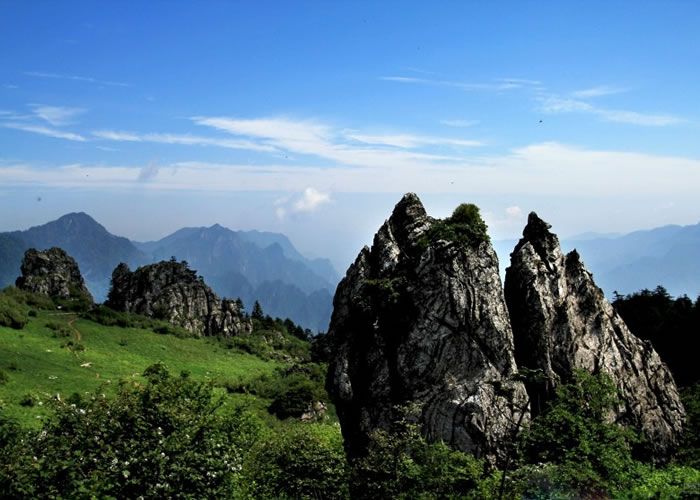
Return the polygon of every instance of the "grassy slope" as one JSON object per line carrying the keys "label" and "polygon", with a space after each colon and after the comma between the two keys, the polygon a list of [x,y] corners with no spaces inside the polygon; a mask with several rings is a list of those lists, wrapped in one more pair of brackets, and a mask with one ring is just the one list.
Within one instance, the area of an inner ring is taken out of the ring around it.
{"label": "grassy slope", "polygon": [[[38,423],[46,411],[44,405],[22,406],[18,403],[29,391],[42,402],[59,394],[63,399],[75,392],[80,393],[99,391],[107,394],[114,393],[121,379],[144,380],[141,375],[146,367],[157,362],[164,362],[174,375],[186,369],[195,380],[224,380],[245,381],[266,373],[272,373],[280,363],[261,359],[252,355],[222,348],[216,341],[204,338],[178,338],[174,336],[157,334],[149,330],[103,326],[88,320],[78,319],[72,323],[71,336],[67,338],[56,337],[54,331],[44,325],[49,322],[57,322],[66,326],[75,316],[41,311],[37,317],[32,317],[21,331],[0,326],[0,368],[9,376],[9,382],[0,386],[0,404],[7,415],[17,418],[21,423],[29,425]],[[262,408],[264,403],[251,396],[233,394],[228,397],[238,402],[245,401],[252,406]],[[61,346],[70,340],[75,341],[79,331],[85,350],[75,351]]]}

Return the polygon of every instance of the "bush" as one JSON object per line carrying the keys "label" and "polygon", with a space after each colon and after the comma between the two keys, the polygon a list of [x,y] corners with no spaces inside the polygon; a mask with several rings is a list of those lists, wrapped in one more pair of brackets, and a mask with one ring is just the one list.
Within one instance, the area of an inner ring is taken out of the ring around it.
{"label": "bush", "polygon": [[443,442],[428,442],[421,436],[419,425],[412,422],[421,410],[415,405],[395,408],[400,415],[390,430],[376,429],[370,436],[369,451],[366,456],[356,459],[352,465],[351,490],[354,497],[370,499],[398,498],[402,499],[425,498],[453,498],[478,499],[495,498],[498,477],[488,477],[484,462],[469,455],[449,449]]}
{"label": "bush", "polygon": [[149,382],[142,387],[126,383],[122,384],[115,399],[94,396],[65,402],[52,402],[55,413],[40,430],[27,432],[21,444],[9,444],[2,449],[3,466],[0,470],[0,484],[5,498],[234,498],[239,490],[238,478],[246,453],[254,444],[260,431],[260,422],[242,410],[221,412],[222,400],[214,398],[211,385],[198,383],[185,378],[169,376],[160,367],[148,370]]}
{"label": "bush", "polygon": [[0,295],[0,326],[3,326],[19,330],[23,328],[27,321],[25,315],[27,307],[20,303],[13,298],[3,294],[4,295]]}
{"label": "bush", "polygon": [[34,394],[28,392],[23,395],[19,402],[20,407],[21,406],[28,407],[32,407],[35,405],[37,398]]}
{"label": "bush", "polygon": [[5,371],[0,369],[0,385],[3,385],[9,382],[10,379],[8,375]]}
{"label": "bush", "polygon": [[428,231],[419,241],[419,245],[426,248],[437,241],[442,240],[453,242],[461,246],[471,246],[490,241],[487,230],[487,226],[481,217],[479,209],[475,204],[464,203],[459,205],[454,211],[451,217],[441,220],[436,221]]}
{"label": "bush", "polygon": [[297,498],[342,499],[348,498],[348,468],[339,427],[300,424],[271,435],[266,439],[261,440],[253,450],[244,465],[243,478],[252,498]]}
{"label": "bush", "polygon": [[556,397],[550,404],[548,410],[533,420],[531,427],[523,434],[525,456],[529,464],[546,463],[552,464],[543,472],[539,471],[535,481],[526,488],[525,494],[538,494],[543,483],[548,490],[567,491],[572,495],[605,496],[611,494],[616,487],[629,481],[637,464],[632,460],[632,445],[639,440],[631,430],[605,421],[607,413],[616,406],[618,400],[616,390],[609,376],[602,374],[595,376],[582,371],[576,371],[572,383],[560,385],[556,391]]}

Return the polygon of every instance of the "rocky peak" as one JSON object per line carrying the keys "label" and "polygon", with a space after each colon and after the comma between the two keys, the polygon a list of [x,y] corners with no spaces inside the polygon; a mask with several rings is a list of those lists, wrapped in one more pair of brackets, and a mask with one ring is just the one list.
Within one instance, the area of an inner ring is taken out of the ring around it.
{"label": "rocky peak", "polygon": [[332,350],[327,386],[335,402],[349,455],[356,456],[365,453],[369,434],[376,428],[388,429],[397,416],[396,407],[417,403],[422,409],[418,419],[425,435],[442,440],[457,449],[494,459],[499,453],[499,447],[527,405],[524,386],[509,379],[515,372],[513,340],[498,272],[497,257],[488,241],[459,244],[440,238],[426,242],[426,236],[438,221],[428,216],[416,194],[406,194],[374,237],[372,248],[363,248],[337,288],[329,334]]}
{"label": "rocky peak", "polygon": [[676,386],[670,373],[650,344],[635,337],[598,288],[575,250],[566,255],[562,254],[556,235],[549,231],[550,226],[531,212],[521,240],[511,255],[511,266],[506,270],[505,293],[515,338],[516,360],[519,366],[541,370],[547,379],[540,383],[531,383],[527,386],[535,416],[543,409],[558,384],[570,381],[574,370],[581,369],[594,374],[603,372],[609,375],[620,393],[621,403],[611,418],[641,430],[647,439],[650,456],[660,459],[667,457],[678,444],[684,413]]}
{"label": "rocky peak", "polygon": [[126,264],[122,263],[112,272],[112,285],[106,304],[117,310],[136,313],[165,320],[198,335],[222,335],[229,336],[252,331],[252,324],[243,317],[235,301],[228,299],[221,300],[185,262],[178,262],[173,259],[138,268],[132,272]]}
{"label": "rocky peak", "polygon": [[43,251],[38,251],[32,248],[26,251],[21,265],[21,275],[16,281],[16,286],[21,289],[40,294],[68,299],[87,299],[92,302],[92,297],[81,275],[78,265],[73,258],[60,248],[53,247]]}

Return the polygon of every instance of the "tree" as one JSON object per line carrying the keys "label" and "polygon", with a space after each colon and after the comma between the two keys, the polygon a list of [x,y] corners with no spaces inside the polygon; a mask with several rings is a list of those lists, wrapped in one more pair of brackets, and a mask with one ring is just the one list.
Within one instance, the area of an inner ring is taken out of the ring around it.
{"label": "tree", "polygon": [[264,314],[261,306],[260,303],[256,300],[254,304],[251,316],[254,319],[261,320],[261,322],[264,318]]}
{"label": "tree", "polygon": [[589,497],[604,497],[613,493],[611,489],[625,482],[635,465],[632,456],[632,444],[639,439],[631,430],[606,421],[606,416],[618,403],[617,393],[611,378],[605,374],[593,375],[578,369],[571,383],[559,385],[555,398],[544,413],[533,420],[529,428],[524,434],[524,451],[527,462],[531,464],[549,463],[539,474],[545,477],[530,478],[530,487],[536,491],[525,491],[526,495],[549,493]]}

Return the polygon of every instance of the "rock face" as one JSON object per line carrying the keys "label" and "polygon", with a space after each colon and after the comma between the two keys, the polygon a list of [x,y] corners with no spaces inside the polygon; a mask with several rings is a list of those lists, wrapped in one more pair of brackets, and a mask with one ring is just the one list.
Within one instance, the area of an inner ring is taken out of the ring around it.
{"label": "rock face", "polygon": [[365,452],[369,434],[376,428],[388,428],[397,415],[395,405],[422,404],[419,420],[426,436],[442,440],[454,448],[480,456],[496,458],[504,438],[514,427],[527,403],[524,385],[508,380],[516,370],[513,339],[499,276],[497,258],[488,241],[465,245],[443,240],[426,242],[428,231],[438,221],[428,216],[416,194],[406,194],[376,235],[371,250],[364,247],[337,288],[329,334],[332,354],[326,386],[336,405],[349,456],[359,456]]}
{"label": "rock face", "polygon": [[16,279],[16,287],[30,292],[68,299],[76,299],[85,298],[92,302],[92,297],[82,277],[78,266],[74,259],[58,246],[42,251],[31,248],[26,251],[21,266],[22,276]]}
{"label": "rock face", "polygon": [[681,433],[684,411],[672,376],[650,344],[635,337],[598,288],[575,250],[566,255],[562,254],[557,237],[549,231],[550,226],[532,212],[522,238],[511,255],[511,266],[506,270],[505,293],[515,337],[516,359],[519,366],[542,370],[548,381],[528,386],[534,416],[541,411],[558,383],[570,381],[574,369],[581,369],[594,374],[602,372],[609,374],[621,395],[621,403],[612,418],[641,430],[647,439],[648,451],[653,458],[662,459],[676,448]]}
{"label": "rock face", "polygon": [[121,264],[112,272],[112,285],[106,304],[116,310],[136,313],[165,320],[198,335],[222,335],[229,336],[252,331],[251,321],[243,318],[236,302],[229,299],[220,300],[195,272],[189,269],[187,263],[172,260],[141,267],[132,273],[126,264]]}

